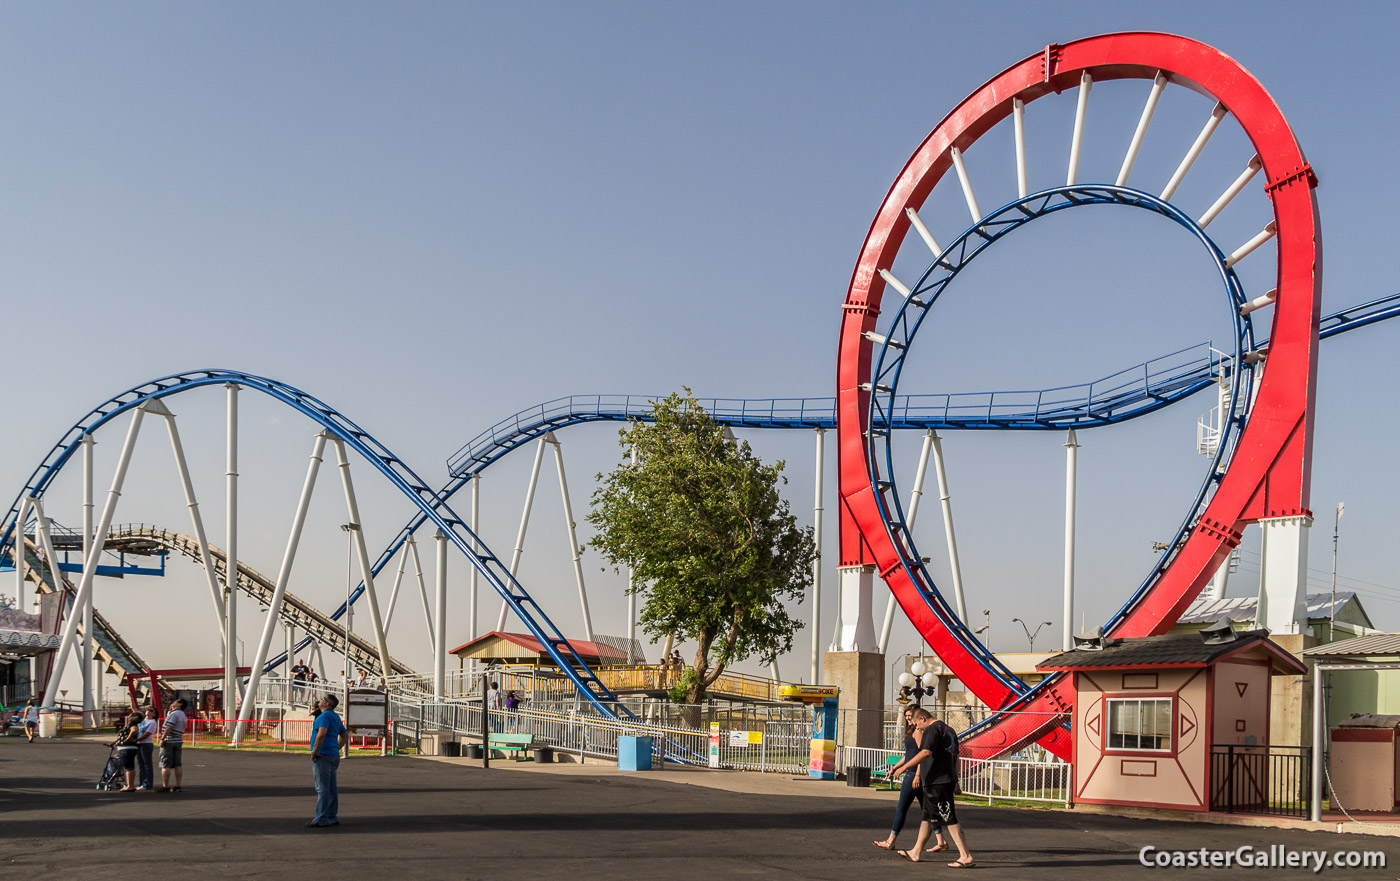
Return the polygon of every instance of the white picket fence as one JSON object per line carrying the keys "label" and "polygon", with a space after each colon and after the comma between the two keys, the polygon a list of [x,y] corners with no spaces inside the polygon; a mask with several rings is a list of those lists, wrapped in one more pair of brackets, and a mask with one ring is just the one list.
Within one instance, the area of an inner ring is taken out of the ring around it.
{"label": "white picket fence", "polygon": [[[959,786],[963,795],[987,799],[988,805],[998,801],[1026,801],[1068,804],[1072,768],[1069,764],[1041,751],[1045,757],[1015,757],[981,760],[963,757],[959,761]],[[902,758],[902,751],[842,746],[837,750],[837,769],[843,773],[855,766],[882,772],[889,767],[889,758]]]}

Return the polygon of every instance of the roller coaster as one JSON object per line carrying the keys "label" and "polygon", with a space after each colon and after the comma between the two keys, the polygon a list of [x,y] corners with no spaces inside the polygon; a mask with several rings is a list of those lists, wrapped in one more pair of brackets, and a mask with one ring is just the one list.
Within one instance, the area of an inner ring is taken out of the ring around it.
{"label": "roller coaster", "polygon": [[[1074,696],[1059,675],[1029,688],[982,646],[934,582],[915,543],[898,491],[890,438],[902,430],[1060,431],[1116,425],[1160,410],[1213,386],[1228,385],[1230,398],[1213,462],[1171,541],[1136,590],[1104,626],[1110,636],[1150,635],[1168,630],[1238,543],[1246,524],[1308,513],[1317,342],[1400,315],[1400,293],[1322,317],[1316,179],[1280,110],[1260,84],[1231,58],[1197,41],[1161,34],[1127,32],[1048,46],[995,76],[945,117],[912,155],[877,211],[849,284],[839,337],[837,394],[834,398],[703,399],[715,421],[738,429],[833,429],[838,435],[841,567],[869,567],[885,582],[914,626],[953,673],[997,714],[966,736],[964,754],[984,759],[1035,741],[1068,759],[1067,718]],[[534,635],[582,697],[605,717],[631,716],[506,565],[450,505],[454,496],[493,463],[547,433],[590,422],[648,420],[654,395],[597,395],[560,398],[521,411],[483,431],[447,459],[449,480],[435,489],[378,440],[330,405],[283,382],[237,371],[208,369],[160,377],[107,399],[68,429],[33,472],[7,513],[0,542],[22,574],[45,591],[66,590],[73,598],[45,698],[48,703],[79,631],[99,552],[90,550],[76,585],[59,569],[42,513],[43,494],[92,434],[125,413],[132,418],[111,494],[90,534],[102,548],[180,553],[205,567],[217,611],[230,555],[208,543],[195,512],[193,535],[145,525],[113,528],[114,509],[141,420],[148,414],[166,418],[174,441],[174,419],[162,402],[189,391],[214,386],[258,391],[319,425],[300,516],[327,443],[337,449],[343,467],[352,451],[413,504],[414,515],[372,563],[362,549],[364,579],[340,607],[325,615],[285,590],[299,522],[278,576],[270,579],[239,562],[233,588],[271,606],[249,683],[288,659],[270,648],[274,618],[291,625],[375,674],[410,669],[387,655],[372,581],[424,529],[435,531],[462,555]],[[1161,217],[1191,234],[1215,268],[1234,321],[1234,337],[1224,349],[1203,342],[1087,383],[1047,389],[930,395],[900,394],[899,385],[916,336],[958,274],[989,248],[1028,224],[1078,208],[1139,210]],[[1119,172],[1112,181],[1081,181],[1079,167],[1090,88],[1106,80],[1140,80],[1149,84],[1147,100]],[[1214,102],[1204,126],[1164,188],[1154,194],[1128,184],[1157,103],[1172,85],[1206,96]],[[1065,92],[1077,96],[1066,183],[1034,191],[1028,186],[1025,133],[1027,104]],[[1232,117],[1255,149],[1236,181],[1202,214],[1192,216],[1171,200],[1217,129]],[[1012,120],[1017,196],[989,213],[982,212],[963,155]],[[1262,171],[1272,223],[1228,252],[1205,231]],[[954,174],[972,223],[941,246],[931,230],[935,185]],[[1269,241],[1277,246],[1278,272],[1273,289],[1251,296],[1235,271],[1237,264]],[[145,668],[133,649],[98,615],[91,625],[104,662],[119,671]],[[368,599],[377,635],[373,642],[336,625],[362,596]],[[909,283],[893,274],[907,237],[912,250],[925,268]],[[1272,308],[1270,333],[1256,333],[1255,318]],[[196,508],[176,439],[175,446],[192,512]],[[435,664],[442,665],[441,614]],[[348,475],[345,493],[357,521]]]}

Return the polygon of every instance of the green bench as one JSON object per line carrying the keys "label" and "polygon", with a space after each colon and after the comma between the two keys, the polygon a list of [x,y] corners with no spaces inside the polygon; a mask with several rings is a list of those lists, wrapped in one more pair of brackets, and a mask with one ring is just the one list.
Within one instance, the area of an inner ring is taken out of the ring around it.
{"label": "green bench", "polygon": [[890,776],[890,771],[904,760],[902,756],[893,755],[887,757],[885,763],[885,767],[880,769],[872,769],[871,777],[877,780],[884,779],[888,784],[890,789],[897,789],[897,782],[894,778]]}
{"label": "green bench", "polygon": [[527,752],[533,745],[533,734],[491,733],[488,738],[488,749],[506,752],[514,752],[516,761],[529,759]]}

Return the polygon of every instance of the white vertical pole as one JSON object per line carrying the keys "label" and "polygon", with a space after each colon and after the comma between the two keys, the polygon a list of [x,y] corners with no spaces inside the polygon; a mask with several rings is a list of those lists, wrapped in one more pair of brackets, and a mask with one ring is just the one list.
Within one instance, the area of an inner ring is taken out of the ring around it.
{"label": "white vertical pole", "polygon": [[[94,596],[91,591],[81,609],[83,634],[81,658],[83,663],[83,728],[93,728],[97,726],[96,706],[98,701],[97,686],[100,681],[100,674],[96,667],[96,645],[94,631]],[[83,560],[91,551],[93,540],[93,500],[94,440],[90,434],[85,433],[82,440],[83,452],[82,502]]]}
{"label": "white vertical pole", "polygon": [[304,485],[294,517],[286,548],[254,658],[250,666],[250,676],[244,699],[239,707],[238,720],[231,743],[235,746],[239,745],[256,701],[257,690],[261,680],[288,585],[291,570],[299,543],[325,446],[331,435],[324,431],[316,435]]}
{"label": "white vertical pole", "polygon": [[1072,623],[1073,607],[1076,502],[1077,454],[1078,444],[1075,432],[1071,427],[1064,445],[1067,450],[1065,533],[1063,630],[1062,650],[1069,651],[1073,649],[1073,628]]}
{"label": "white vertical pole", "polygon": [[817,684],[820,680],[821,663],[820,642],[821,577],[822,567],[821,551],[822,543],[824,457],[824,440],[825,428],[816,428],[814,515],[814,546],[811,639],[810,683]]}
{"label": "white vertical pole", "polygon": [[579,547],[576,534],[576,525],[573,518],[562,452],[562,445],[551,431],[546,435],[553,447],[562,500],[563,509],[581,607],[582,620],[586,639],[593,642],[593,631]]}
{"label": "white vertical pole", "polygon": [[448,542],[448,536],[440,530],[436,532],[436,596],[434,621],[436,632],[434,640],[434,698],[442,698],[445,692],[446,668],[446,626]]}
{"label": "white vertical pole", "polygon": [[[530,515],[543,457],[546,439],[542,436],[538,443],[528,486],[517,538],[509,571],[512,576],[517,575]],[[503,599],[498,619],[496,631],[504,631],[509,608],[507,603]]]}
{"label": "white vertical pole", "polygon": [[952,507],[945,462],[941,446],[941,438],[932,430],[930,433],[943,517],[958,616],[962,621],[967,622],[963,582],[956,542]]}
{"label": "white vertical pole", "polygon": [[1319,662],[1315,661],[1312,673],[1313,686],[1312,705],[1312,762],[1310,788],[1310,819],[1314,822],[1321,821],[1321,808],[1323,764],[1326,760],[1325,745],[1327,733],[1323,698],[1324,694],[1323,671]]}
{"label": "white vertical pole", "polygon": [[1081,76],[1066,182],[1066,186],[1072,186],[1076,184],[1078,175],[1087,109],[1087,104],[1092,84],[1092,78],[1088,71],[1084,71]]}
{"label": "white vertical pole", "polygon": [[178,475],[180,479],[210,593],[221,637],[224,638],[225,622],[223,600],[210,553],[207,539],[174,415],[161,402],[157,401],[149,405],[149,411],[165,418]]}
{"label": "white vertical pole", "polygon": [[[105,536],[110,527],[145,411],[138,407],[134,412],[119,458],[116,473],[94,535]],[[43,701],[45,708],[52,709],[67,661],[70,645],[75,638],[79,618],[76,614],[68,616],[53,662]],[[102,548],[102,543],[95,541],[85,561],[74,604],[75,609],[81,607],[88,601]],[[23,560],[23,521],[17,524],[16,538],[22,578]]]}
{"label": "white vertical pole", "polygon": [[[627,580],[627,613],[628,665],[635,663],[636,659],[633,649],[636,644],[636,637],[637,605],[635,591],[635,570],[629,565]],[[631,450],[631,461],[634,469],[639,458],[634,444]]]}
{"label": "white vertical pole", "polygon": [[[373,580],[372,567],[362,529],[356,528],[351,531],[369,607],[371,622],[381,665],[380,675],[386,677],[394,674],[387,648],[387,641]],[[362,528],[362,523],[350,471],[349,462],[344,442],[337,438],[334,442],[350,522]]]}
{"label": "white vertical pole", "polygon": [[[922,494],[934,434],[931,430],[925,435],[906,517],[906,530],[912,534]],[[893,624],[896,606],[896,601],[892,592],[888,599],[878,643],[878,652],[886,653]]]}
{"label": "white vertical pole", "polygon": [[[474,564],[469,569],[469,640],[474,639],[479,635],[478,630],[479,572]],[[471,522],[470,527],[474,537],[472,547],[473,552],[479,554],[481,549],[479,541],[475,537],[479,535],[480,489],[480,474],[476,473],[472,475],[471,516]]]}
{"label": "white vertical pole", "polygon": [[435,644],[433,618],[429,605],[424,574],[414,537],[410,535],[408,540],[409,548],[414,568],[427,628],[430,648]]}
{"label": "white vertical pole", "polygon": [[24,529],[30,506],[30,498],[26,496],[20,500],[14,531],[14,541],[12,557],[14,564],[16,601],[22,612],[24,608],[25,572],[25,538]]}
{"label": "white vertical pole", "polygon": [[1024,102],[1018,98],[1013,100],[1013,120],[1016,152],[1018,196],[1024,199],[1028,194],[1028,180],[1024,121],[1025,111]]}
{"label": "white vertical pole", "polygon": [[238,702],[237,597],[238,549],[237,545],[238,417],[238,385],[229,383],[224,386],[227,391],[226,448],[226,499],[224,615],[226,634],[224,670],[224,714],[227,719],[230,709],[236,708]]}
{"label": "white vertical pole", "polygon": [[384,626],[386,631],[391,628],[392,617],[396,608],[396,603],[404,575],[408,557],[408,550],[406,542],[400,550],[398,566],[385,613]]}

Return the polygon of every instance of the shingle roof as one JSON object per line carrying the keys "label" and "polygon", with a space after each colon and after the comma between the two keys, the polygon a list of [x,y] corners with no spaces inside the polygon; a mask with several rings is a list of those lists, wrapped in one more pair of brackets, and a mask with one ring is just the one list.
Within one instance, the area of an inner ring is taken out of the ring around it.
{"label": "shingle roof", "polygon": [[1040,670],[1080,670],[1127,667],[1204,667],[1222,656],[1257,645],[1267,646],[1275,655],[1286,656],[1293,666],[1300,666],[1269,640],[1267,630],[1239,632],[1234,640],[1221,644],[1206,644],[1199,633],[1179,633],[1137,638],[1109,639],[1102,650],[1078,649],[1052,656],[1037,666]]}

